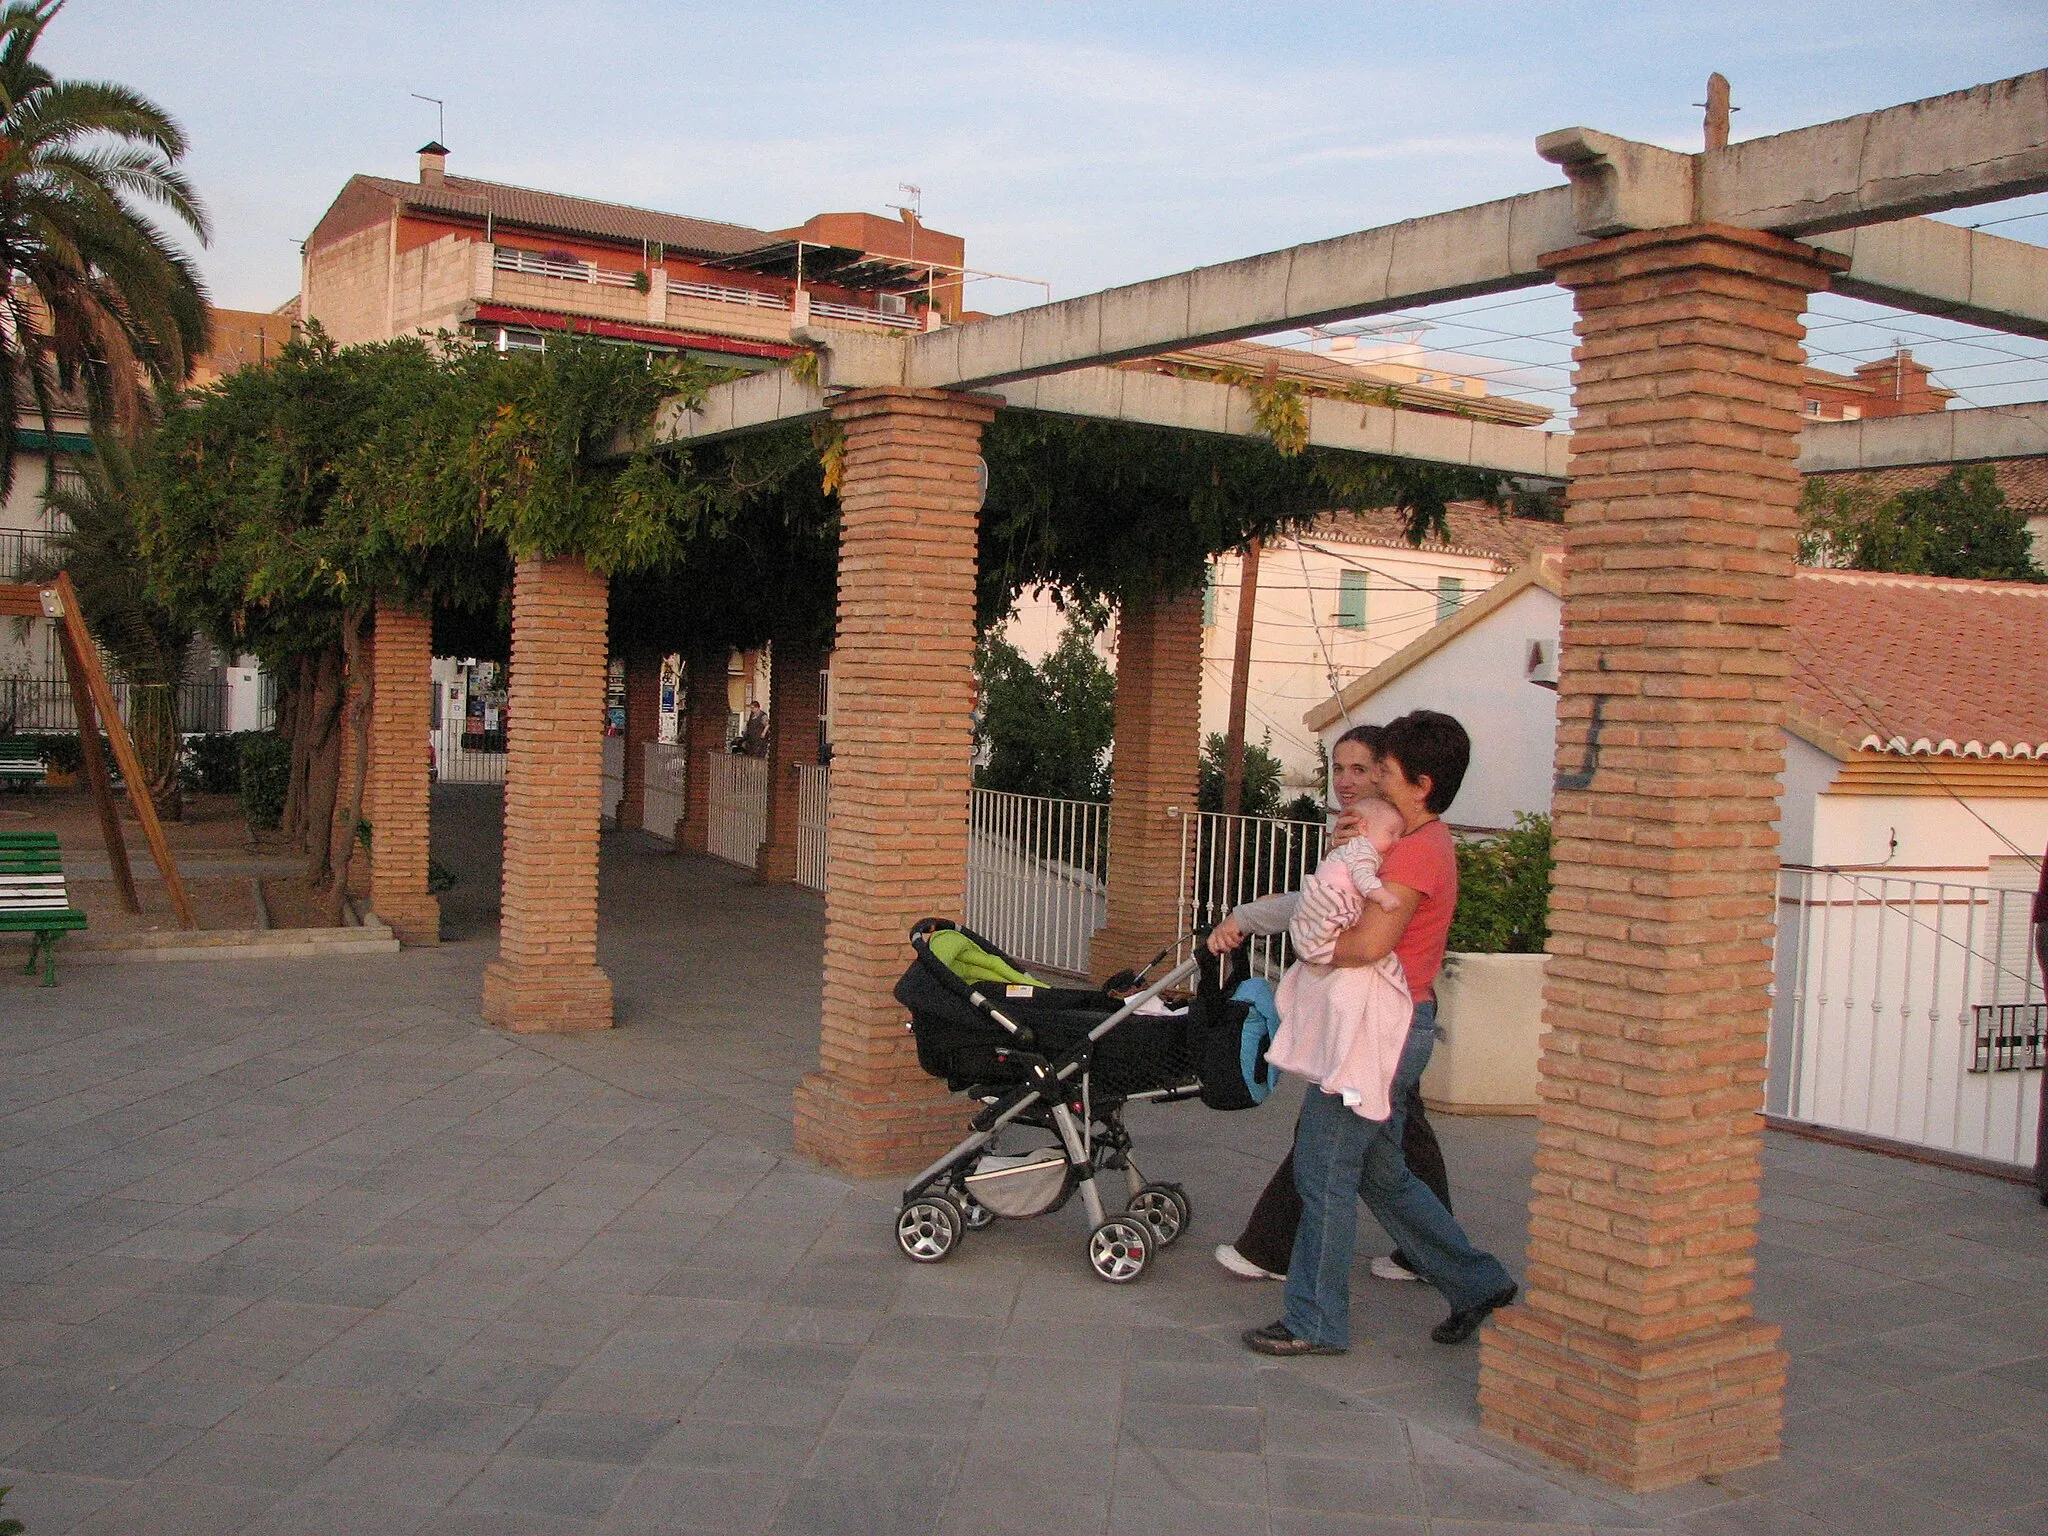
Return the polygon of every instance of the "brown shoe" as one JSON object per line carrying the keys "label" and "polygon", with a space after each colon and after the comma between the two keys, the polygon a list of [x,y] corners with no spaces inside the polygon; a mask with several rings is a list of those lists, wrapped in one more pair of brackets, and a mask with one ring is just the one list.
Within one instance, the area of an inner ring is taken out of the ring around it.
{"label": "brown shoe", "polygon": [[1325,1344],[1293,1335],[1281,1320],[1261,1328],[1248,1330],[1241,1336],[1247,1348],[1259,1354],[1275,1357],[1318,1356],[1336,1356],[1348,1353],[1344,1347]]}

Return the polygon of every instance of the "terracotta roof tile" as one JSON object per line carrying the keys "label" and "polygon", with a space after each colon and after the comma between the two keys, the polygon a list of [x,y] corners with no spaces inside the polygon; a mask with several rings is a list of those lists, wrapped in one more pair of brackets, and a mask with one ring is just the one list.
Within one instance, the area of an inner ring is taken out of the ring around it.
{"label": "terracotta roof tile", "polygon": [[1971,581],[1872,573],[1802,569],[1795,580],[1790,695],[1794,711],[1850,744],[1916,755],[2048,757],[2048,585]]}
{"label": "terracotta roof tile", "polygon": [[[1458,502],[1447,507],[1449,541],[1425,540],[1422,549],[1492,558],[1503,572],[1523,562],[1538,551],[1561,543],[1562,529],[1558,523],[1511,517],[1481,502]],[[1408,547],[1406,513],[1394,508],[1336,511],[1319,520],[1307,537],[1357,544]]]}
{"label": "terracotta roof tile", "polygon": [[762,245],[770,239],[767,231],[452,175],[439,187],[364,175],[357,180],[416,209],[481,218],[488,212],[494,220],[520,228],[635,242],[654,241],[676,251],[696,255],[730,255]]}
{"label": "terracotta roof tile", "polygon": [[[1990,462],[2010,507],[2027,514],[2048,512],[2048,454]],[[1934,486],[1956,466],[1950,462],[1860,471],[1837,471],[1811,477],[1834,483],[1846,482],[1864,485],[1886,498],[1906,490]]]}

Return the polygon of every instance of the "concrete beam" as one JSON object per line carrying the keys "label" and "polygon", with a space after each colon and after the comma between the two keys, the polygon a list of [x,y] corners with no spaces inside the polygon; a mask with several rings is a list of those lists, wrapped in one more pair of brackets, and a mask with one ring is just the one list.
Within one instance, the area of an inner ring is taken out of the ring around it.
{"label": "concrete beam", "polygon": [[1889,108],[1728,146],[1696,157],[1698,219],[1801,236],[1884,222],[2048,190],[2048,69]]}
{"label": "concrete beam", "polygon": [[1810,237],[1808,243],[1850,256],[1851,268],[1834,279],[1832,291],[1873,302],[2029,337],[2048,339],[2048,248],[1927,219],[1912,219]]}
{"label": "concrete beam", "polygon": [[[1538,430],[1381,406],[1318,398],[1308,401],[1311,445],[1536,478],[1564,479],[1567,436]],[[991,391],[1014,408],[1079,418],[1244,437],[1258,437],[1250,391],[1213,382],[1109,368],[1090,368],[1000,385]],[[667,407],[657,430],[661,441],[701,442],[823,416],[826,402],[820,390],[788,381],[785,371],[748,376],[711,392],[701,413]]]}
{"label": "concrete beam", "polygon": [[2048,454],[2048,403],[2035,403],[1968,409],[1846,422],[1808,424],[1801,433],[1798,467],[1802,473],[1865,470],[1914,465],[1981,461]]}

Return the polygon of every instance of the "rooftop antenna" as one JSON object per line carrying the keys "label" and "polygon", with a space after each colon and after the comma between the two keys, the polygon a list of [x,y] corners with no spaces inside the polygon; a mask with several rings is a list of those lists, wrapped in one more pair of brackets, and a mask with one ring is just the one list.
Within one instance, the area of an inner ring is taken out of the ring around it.
{"label": "rooftop antenna", "polygon": [[910,239],[909,250],[910,258],[914,260],[916,235],[921,222],[921,208],[922,188],[916,184],[899,183],[898,190],[908,198],[907,204],[885,204],[896,212],[909,214]]}
{"label": "rooftop antenna", "polygon": [[1709,75],[1705,102],[1693,104],[1705,109],[1704,128],[1705,149],[1709,151],[1724,149],[1728,146],[1731,112],[1741,109],[1730,105],[1730,86],[1727,78],[1718,72]]}
{"label": "rooftop antenna", "polygon": [[434,142],[445,144],[445,102],[441,99],[417,93],[409,93],[413,98],[435,105],[437,109],[437,131]]}

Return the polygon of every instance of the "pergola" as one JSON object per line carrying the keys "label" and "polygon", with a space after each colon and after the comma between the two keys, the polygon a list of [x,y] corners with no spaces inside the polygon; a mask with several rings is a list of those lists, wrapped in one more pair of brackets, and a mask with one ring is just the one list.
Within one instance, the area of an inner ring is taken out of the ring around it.
{"label": "pergola", "polygon": [[[1554,884],[1541,1113],[1525,1296],[1485,1333],[1479,1399],[1487,1428],[1633,1489],[1656,1488],[1776,1456],[1786,1356],[1750,1307],[1774,909],[1787,621],[1799,490],[1804,308],[1820,289],[2035,337],[2048,337],[2048,251],[1917,216],[2048,189],[2048,71],[1690,156],[1576,127],[1536,141],[1569,184],[905,338],[816,333],[817,383],[777,371],[718,387],[698,411],[670,410],[661,434],[691,443],[829,415],[845,431],[821,1061],[796,1095],[797,1146],[856,1174],[913,1166],[956,1138],[958,1110],[918,1068],[891,992],[912,920],[957,906],[967,846],[980,433],[1008,407],[1204,432],[1252,433],[1247,392],[1106,366],[1172,349],[1556,282],[1574,293],[1580,340],[1571,437],[1320,399],[1309,407],[1312,443],[1569,481]],[[607,582],[577,560],[521,560],[513,596],[512,709],[501,952],[485,977],[485,1017],[515,1030],[609,1025],[610,984],[596,962],[596,875]],[[1179,835],[1168,809],[1193,804],[1198,745],[1199,599],[1130,604],[1121,617],[1109,919],[1094,948],[1105,972],[1154,950],[1174,925]],[[372,905],[426,938],[423,762],[378,746]],[[379,615],[376,730],[424,732],[426,673],[420,619]],[[764,873],[792,817],[777,773]]]}

